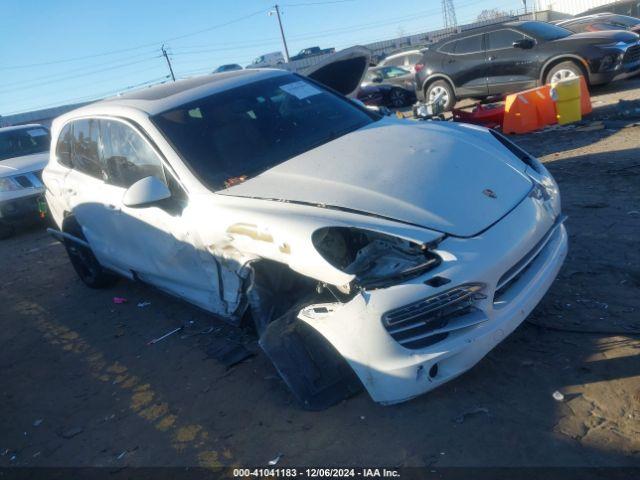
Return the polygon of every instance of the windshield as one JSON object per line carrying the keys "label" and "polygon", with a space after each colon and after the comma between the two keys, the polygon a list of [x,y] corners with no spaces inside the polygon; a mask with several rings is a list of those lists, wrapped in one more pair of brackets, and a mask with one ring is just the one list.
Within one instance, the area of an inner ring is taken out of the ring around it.
{"label": "windshield", "polygon": [[48,151],[50,144],[50,137],[49,133],[45,128],[33,126],[19,129],[15,129],[4,131],[0,131],[0,161],[6,159]]}
{"label": "windshield", "polygon": [[612,15],[608,17],[602,18],[602,23],[607,24],[614,26],[628,28],[633,27],[640,24],[640,20],[632,17],[621,15]]}
{"label": "windshield", "polygon": [[286,74],[234,88],[197,100],[152,117],[152,121],[163,133],[196,175],[213,191],[230,187],[279,164],[293,157],[371,123],[380,117],[357,106],[352,102],[296,75]]}
{"label": "windshield", "polygon": [[573,34],[573,32],[560,26],[544,22],[534,21],[522,23],[519,27],[520,30],[536,38],[549,41],[567,37],[568,36]]}

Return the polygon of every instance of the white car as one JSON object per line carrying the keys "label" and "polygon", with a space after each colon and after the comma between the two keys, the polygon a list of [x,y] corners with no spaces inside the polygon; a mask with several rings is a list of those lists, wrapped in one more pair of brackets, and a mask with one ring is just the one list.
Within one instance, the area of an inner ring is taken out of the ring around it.
{"label": "white car", "polygon": [[109,286],[115,274],[149,283],[236,325],[251,319],[262,347],[296,397],[309,409],[326,408],[364,387],[376,403],[399,403],[431,390],[468,370],[526,319],[552,283],[566,257],[567,243],[558,187],[544,166],[498,133],[475,126],[442,122],[418,122],[382,117],[310,79],[282,70],[247,70],[194,78],[127,94],[78,109],[55,119],[52,129],[55,148],[44,174],[49,207],[61,231],[51,232],[64,242],[78,275],[89,287]]}
{"label": "white car", "polygon": [[413,49],[390,54],[379,62],[377,66],[395,66],[403,68],[415,74],[425,66],[420,63],[423,56],[422,52],[418,49]]}
{"label": "white car", "polygon": [[0,128],[0,238],[6,238],[12,234],[16,224],[27,223],[39,219],[39,200],[44,192],[44,186],[41,180],[41,173],[49,158],[50,137],[49,132],[46,128],[38,124],[25,125]]}

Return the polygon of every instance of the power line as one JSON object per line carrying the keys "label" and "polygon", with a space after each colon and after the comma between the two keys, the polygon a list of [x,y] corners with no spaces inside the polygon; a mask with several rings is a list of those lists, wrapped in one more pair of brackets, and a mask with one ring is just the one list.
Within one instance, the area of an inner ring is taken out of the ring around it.
{"label": "power line", "polygon": [[217,29],[239,22],[266,12],[270,9],[262,9],[247,15],[222,23],[203,29],[173,37],[167,38],[162,41],[144,44],[129,48],[110,51],[94,54],[71,58],[38,63],[22,65],[6,66],[0,67],[0,70],[22,69],[35,67],[46,66],[57,64],[66,63],[92,58],[105,56],[137,50],[158,45],[164,42],[174,41]]}
{"label": "power line", "polygon": [[8,93],[32,88],[66,80],[81,78],[108,71],[126,67],[132,65],[143,63],[156,58],[160,58],[161,54],[157,56],[150,58],[122,64],[110,67],[95,70],[76,75],[65,76],[61,78],[47,79],[42,79],[41,83],[29,84],[24,84],[19,87],[0,90],[0,94]]}
{"label": "power line", "polygon": [[287,4],[282,4],[282,6],[287,7],[293,7],[314,6],[326,5],[344,3],[349,3],[354,1],[356,0],[332,0],[334,1],[316,2],[301,3]]}
{"label": "power line", "polygon": [[35,109],[19,109],[2,115],[5,116],[17,114],[26,111],[39,110],[56,106],[77,103],[88,100],[98,100],[112,96],[133,89],[158,83],[164,83],[160,80],[168,80],[169,74],[164,76],[160,77],[137,84],[114,90],[113,89],[103,93],[83,96],[65,100],[58,101],[43,105]]}

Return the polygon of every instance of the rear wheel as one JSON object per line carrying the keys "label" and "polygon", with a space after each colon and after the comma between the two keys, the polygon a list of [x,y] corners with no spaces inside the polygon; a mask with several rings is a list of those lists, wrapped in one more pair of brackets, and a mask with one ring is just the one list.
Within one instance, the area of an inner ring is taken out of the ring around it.
{"label": "rear wheel", "polygon": [[[84,246],[70,240],[65,239],[64,244],[71,263],[77,274],[84,284],[91,288],[97,289],[110,287],[116,283],[118,279],[115,275],[105,270],[100,264],[90,248]],[[69,225],[65,225],[64,232],[82,240],[87,241],[79,225],[75,221]]]}
{"label": "rear wheel", "polygon": [[425,100],[427,103],[435,101],[440,95],[444,106],[444,110],[447,111],[454,107],[456,100],[454,92],[450,84],[444,80],[438,80],[428,85],[425,91]]}
{"label": "rear wheel", "polygon": [[546,83],[556,83],[562,80],[573,78],[583,75],[582,69],[575,63],[571,61],[564,61],[552,67],[549,71],[546,76]]}

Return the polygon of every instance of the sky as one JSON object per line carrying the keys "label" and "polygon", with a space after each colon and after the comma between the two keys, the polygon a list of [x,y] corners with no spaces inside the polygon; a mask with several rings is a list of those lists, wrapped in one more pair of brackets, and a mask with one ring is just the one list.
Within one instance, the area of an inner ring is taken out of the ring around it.
{"label": "sky", "polygon": [[[268,14],[276,0],[1,0],[3,13],[0,19],[0,116],[94,99],[165,80],[170,73],[160,49],[164,43],[178,78],[210,72],[220,64],[237,63],[246,66],[258,55],[283,49],[276,18]],[[283,0],[280,4],[284,29],[291,56],[306,47],[313,46],[342,48],[442,28],[441,0]],[[473,22],[482,10],[495,8],[506,11],[522,9],[522,0],[454,0],[458,24]]]}

